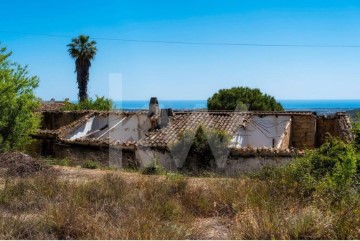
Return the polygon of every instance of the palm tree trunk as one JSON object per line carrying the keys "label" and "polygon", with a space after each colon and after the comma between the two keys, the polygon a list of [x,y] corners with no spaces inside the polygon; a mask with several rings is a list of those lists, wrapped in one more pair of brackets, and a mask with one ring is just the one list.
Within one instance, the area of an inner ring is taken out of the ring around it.
{"label": "palm tree trunk", "polygon": [[88,98],[87,91],[87,86],[89,78],[89,72],[90,62],[79,58],[76,61],[77,82],[78,84],[79,93],[78,94],[80,102],[84,101]]}

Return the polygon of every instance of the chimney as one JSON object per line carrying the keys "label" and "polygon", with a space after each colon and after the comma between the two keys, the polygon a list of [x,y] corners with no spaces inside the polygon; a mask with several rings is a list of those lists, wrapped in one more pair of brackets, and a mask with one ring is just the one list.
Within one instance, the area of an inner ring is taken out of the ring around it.
{"label": "chimney", "polygon": [[160,127],[162,128],[166,126],[170,123],[170,116],[174,116],[174,114],[171,108],[166,108],[168,109],[161,109],[160,120]]}
{"label": "chimney", "polygon": [[155,116],[161,114],[159,113],[160,111],[158,102],[157,97],[151,97],[149,104],[149,109],[148,116],[151,117],[155,115]]}

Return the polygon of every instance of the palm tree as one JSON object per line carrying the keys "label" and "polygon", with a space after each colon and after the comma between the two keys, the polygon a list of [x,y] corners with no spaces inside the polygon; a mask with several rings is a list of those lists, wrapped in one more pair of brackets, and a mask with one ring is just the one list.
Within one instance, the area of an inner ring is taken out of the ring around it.
{"label": "palm tree", "polygon": [[88,96],[87,93],[87,87],[89,79],[89,69],[91,65],[91,60],[95,57],[97,49],[96,46],[96,42],[94,41],[89,42],[89,36],[81,35],[78,38],[73,38],[71,43],[67,45],[69,54],[72,58],[76,59],[75,62],[76,68],[75,72],[77,73],[77,80],[79,92],[78,95],[80,102],[86,100]]}

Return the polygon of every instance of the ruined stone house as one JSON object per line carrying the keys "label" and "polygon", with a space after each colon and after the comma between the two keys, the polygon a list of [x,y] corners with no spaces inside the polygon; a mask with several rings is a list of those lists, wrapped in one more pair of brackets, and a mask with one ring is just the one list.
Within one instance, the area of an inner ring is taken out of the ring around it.
{"label": "ruined stone house", "polygon": [[275,165],[289,162],[295,155],[302,155],[303,151],[320,146],[328,135],[339,137],[345,140],[351,140],[350,123],[349,118],[343,113],[337,113],[331,117],[319,116],[312,112],[222,112],[192,111],[184,112],[167,109],[160,109],[157,98],[151,98],[148,110],[132,112],[120,111],[103,112],[81,111],[42,110],[43,120],[42,128],[35,136],[38,140],[35,152],[60,158],[72,158],[76,160],[95,160],[107,164],[119,167],[126,167],[130,166],[145,167],[157,159],[167,170],[175,170],[182,167],[183,162],[172,154],[170,147],[179,140],[180,136],[186,131],[196,131],[200,125],[208,129],[215,129],[224,131],[231,136],[231,141],[228,147],[228,155],[220,160],[216,160],[217,169],[228,174],[253,171],[267,165]]}

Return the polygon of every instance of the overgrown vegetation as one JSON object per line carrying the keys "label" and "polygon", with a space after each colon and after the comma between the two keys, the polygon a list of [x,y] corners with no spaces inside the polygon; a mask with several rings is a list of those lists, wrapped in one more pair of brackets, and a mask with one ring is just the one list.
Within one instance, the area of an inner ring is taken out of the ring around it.
{"label": "overgrown vegetation", "polygon": [[153,158],[153,159],[149,165],[147,166],[142,170],[142,174],[149,175],[162,175],[166,173],[166,171],[162,165],[161,164],[159,159],[157,158]]}
{"label": "overgrown vegetation", "polygon": [[[121,172],[113,172],[85,182],[73,181],[51,173],[39,173],[19,179],[5,179],[0,190],[0,228],[0,239],[195,239],[208,238],[206,228],[202,223],[210,220],[220,220],[224,228],[216,234],[218,238],[237,239],[360,239],[360,202],[358,188],[349,184],[348,195],[344,193],[339,196],[328,196],[321,187],[324,178],[338,176],[337,166],[326,166],[326,171],[317,174],[313,168],[301,167],[300,162],[313,162],[316,155],[324,155],[322,158],[332,154],[326,151],[326,146],[317,154],[312,154],[297,160],[297,163],[287,169],[268,169],[253,177],[231,178],[188,178],[178,174],[166,174],[162,176],[147,176],[136,174],[122,176]],[[316,175],[316,188],[309,187],[307,179],[301,176]],[[340,150],[345,153],[350,150],[342,149],[342,145],[334,141],[332,145],[340,145]],[[302,175],[293,175],[295,170],[301,171]]]}
{"label": "overgrown vegetation", "polygon": [[101,97],[96,96],[96,99],[94,100],[91,98],[86,99],[83,101],[78,102],[80,103],[75,104],[68,101],[65,101],[65,106],[61,108],[63,109],[61,110],[69,110],[73,111],[78,110],[93,110],[108,111],[113,109],[114,105],[112,100],[104,97],[105,96]]}
{"label": "overgrown vegetation", "polygon": [[45,159],[45,162],[49,164],[50,165],[69,166],[75,166],[74,162],[71,159],[65,158],[62,159],[52,158],[49,157]]}
{"label": "overgrown vegetation", "polygon": [[234,87],[230,89],[222,89],[220,90],[207,100],[207,104],[208,110],[224,110],[233,111],[237,110],[246,111],[284,111],[282,105],[276,101],[274,97],[264,94],[257,88],[253,89],[246,87]]}
{"label": "overgrown vegetation", "polygon": [[7,239],[181,239],[189,236],[190,225],[186,221],[192,220],[183,210],[178,197],[184,190],[186,182],[181,179],[169,178],[163,181],[145,179],[134,182],[127,182],[124,178],[113,175],[108,175],[98,180],[79,184],[66,181],[62,181],[52,176],[39,176],[18,180],[7,180],[5,186],[0,192],[0,206],[12,215],[0,215],[0,239]]}
{"label": "overgrown vegetation", "polygon": [[357,150],[360,151],[360,112],[355,112],[357,113],[353,113],[353,117],[351,119],[352,125],[352,129],[354,136],[354,144]]}
{"label": "overgrown vegetation", "polygon": [[[292,161],[288,166],[267,168],[255,174],[234,178],[192,178],[176,173],[166,173],[156,158],[145,173],[162,175],[123,174],[117,171],[102,171],[84,180],[84,176],[74,181],[68,178],[77,172],[71,169],[71,175],[62,175],[46,165],[23,155],[0,154],[0,175],[0,189],[0,239],[209,239],[205,223],[210,220],[215,220],[222,228],[215,231],[215,238],[238,239],[360,239],[360,178],[359,126],[354,123],[355,142],[348,144],[336,138],[329,138],[319,149],[307,151],[305,155]],[[198,173],[206,175],[213,165],[225,156],[229,139],[227,135],[219,131],[209,131],[201,126],[195,133],[185,132],[179,142],[171,148],[172,153],[189,168],[194,168],[190,162],[196,163]],[[98,163],[89,161],[82,166],[86,168],[97,168]],[[51,160],[52,164],[70,164],[67,159],[59,161]],[[188,151],[190,155],[179,155]]]}
{"label": "overgrown vegetation", "polygon": [[5,48],[0,46],[0,152],[18,150],[23,150],[31,141],[30,134],[33,134],[38,128],[40,121],[40,116],[34,112],[39,108],[40,104],[34,93],[34,89],[38,86],[39,80],[37,76],[30,76],[27,67],[23,67],[18,64],[13,62],[9,59],[11,55]]}
{"label": "overgrown vegetation", "polygon": [[84,162],[81,167],[83,168],[92,169],[96,169],[100,168],[101,164],[100,166],[100,163],[93,161],[89,160],[85,162]]}
{"label": "overgrown vegetation", "polygon": [[171,153],[175,160],[183,165],[183,171],[188,171],[196,175],[198,175],[215,169],[217,162],[222,162],[228,155],[228,147],[230,140],[230,136],[223,131],[217,130],[208,130],[203,126],[199,126],[196,132],[190,131],[186,131],[180,136],[179,141],[170,147]]}
{"label": "overgrown vegetation", "polygon": [[305,195],[315,193],[324,198],[329,202],[337,203],[356,195],[360,194],[359,178],[360,174],[360,157],[353,145],[344,143],[340,140],[333,138],[331,138],[317,150],[308,151],[305,156],[294,161],[289,166],[285,168],[285,174],[289,175],[293,181],[301,184],[301,188],[299,191]]}

